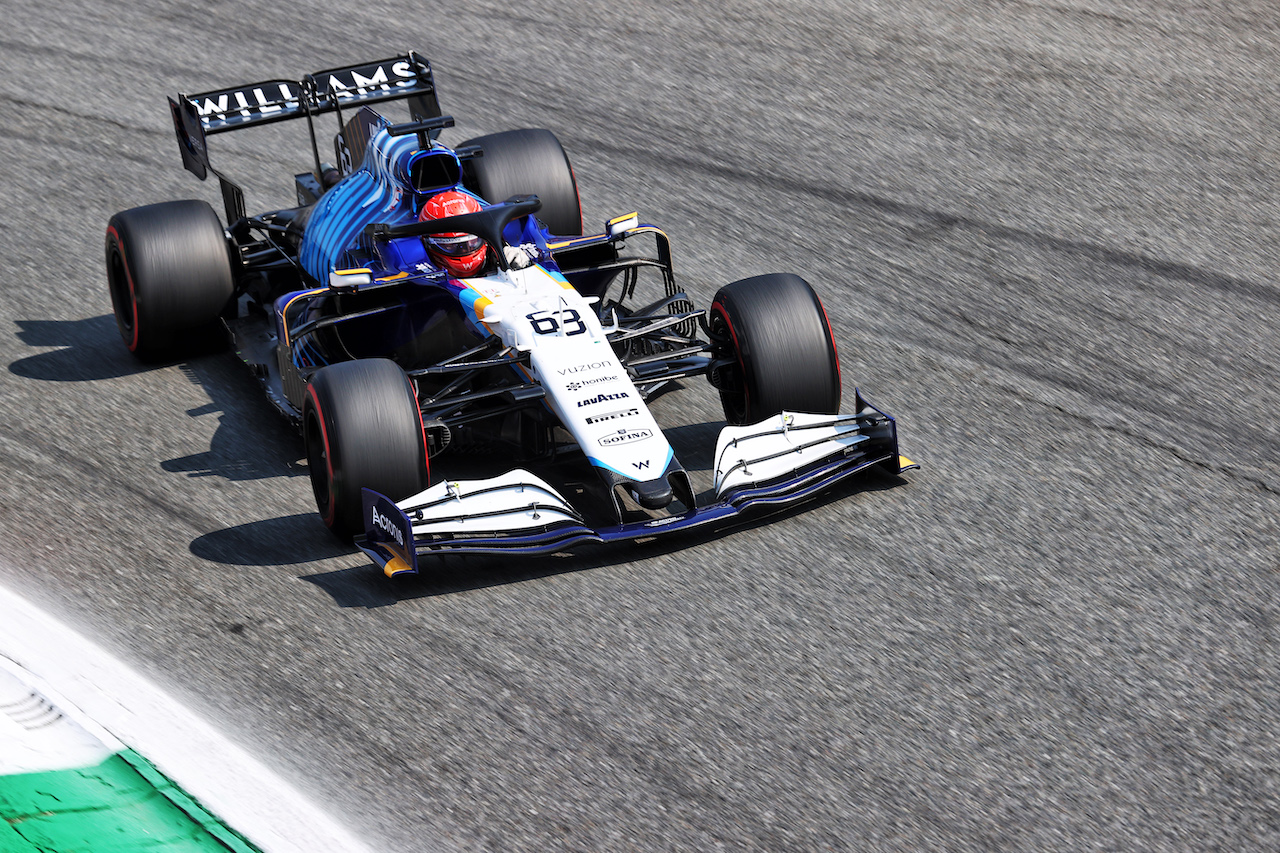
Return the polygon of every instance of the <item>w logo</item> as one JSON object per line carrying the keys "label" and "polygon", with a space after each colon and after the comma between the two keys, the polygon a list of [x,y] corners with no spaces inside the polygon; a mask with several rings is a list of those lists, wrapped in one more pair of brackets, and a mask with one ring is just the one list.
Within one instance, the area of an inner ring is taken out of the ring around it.
{"label": "w logo", "polygon": [[646,460],[642,462],[632,462],[633,466],[638,470],[648,469],[650,462]]}

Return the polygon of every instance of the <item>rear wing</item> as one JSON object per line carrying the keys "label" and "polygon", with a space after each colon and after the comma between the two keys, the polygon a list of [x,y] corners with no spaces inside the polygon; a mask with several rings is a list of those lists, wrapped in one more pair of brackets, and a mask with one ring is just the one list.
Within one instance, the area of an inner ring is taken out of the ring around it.
{"label": "rear wing", "polygon": [[408,98],[411,114],[416,122],[441,116],[430,63],[412,50],[403,56],[314,72],[297,81],[276,79],[194,94],[182,94],[169,101],[184,166],[203,181],[211,171],[219,179],[229,223],[244,217],[243,191],[210,165],[206,140],[208,135],[304,117],[308,120],[317,177],[322,170],[313,117],[325,113],[337,113],[339,128],[343,127],[342,108]]}

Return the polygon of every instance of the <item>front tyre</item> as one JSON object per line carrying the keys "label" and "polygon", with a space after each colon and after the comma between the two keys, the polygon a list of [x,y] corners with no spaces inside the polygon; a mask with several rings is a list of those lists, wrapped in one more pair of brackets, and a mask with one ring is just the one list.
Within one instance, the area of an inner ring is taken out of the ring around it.
{"label": "front tyre", "polygon": [[361,488],[370,488],[397,502],[427,488],[428,464],[420,410],[410,380],[398,365],[387,359],[362,359],[325,366],[310,379],[303,415],[304,438],[315,499],[323,522],[344,541],[364,530]]}
{"label": "front tyre", "polygon": [[219,317],[233,295],[234,284],[228,246],[220,220],[208,204],[196,199],[155,204],[119,212],[110,219],[106,235],[106,264],[113,309],[121,336],[128,349],[138,358],[149,361],[170,359],[212,339],[218,332]]}
{"label": "front tyre", "polygon": [[814,290],[801,278],[792,274],[767,274],[734,282],[719,289],[710,307],[710,328],[719,355],[730,359],[730,367],[719,375],[719,387],[727,423],[736,425],[757,423],[782,411],[836,414],[840,407],[841,385],[837,353],[832,332],[824,310]]}
{"label": "front tyre", "polygon": [[517,129],[470,139],[458,146],[480,145],[484,156],[467,160],[464,185],[489,203],[499,203],[514,195],[537,194],[543,206],[537,215],[546,225],[551,234],[569,236],[582,234],[582,216],[576,179],[566,153],[553,133],[545,129]]}

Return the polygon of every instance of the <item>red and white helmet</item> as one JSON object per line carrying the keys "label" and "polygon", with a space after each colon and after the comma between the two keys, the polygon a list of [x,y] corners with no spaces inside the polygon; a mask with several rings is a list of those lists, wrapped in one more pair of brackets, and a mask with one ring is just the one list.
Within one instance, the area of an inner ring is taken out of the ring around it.
{"label": "red and white helmet", "polygon": [[[427,247],[433,260],[451,274],[460,277],[473,275],[483,266],[486,255],[486,245],[478,236],[464,233],[445,233],[427,237]],[[423,205],[419,217],[420,222],[462,214],[480,212],[483,208],[479,201],[469,194],[456,190],[449,190],[430,197]]]}

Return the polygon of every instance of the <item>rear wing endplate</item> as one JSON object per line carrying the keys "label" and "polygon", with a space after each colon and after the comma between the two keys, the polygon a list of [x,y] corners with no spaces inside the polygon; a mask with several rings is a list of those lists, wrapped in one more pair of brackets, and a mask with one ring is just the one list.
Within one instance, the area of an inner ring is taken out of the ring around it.
{"label": "rear wing endplate", "polygon": [[320,170],[320,159],[312,117],[335,111],[342,127],[341,108],[407,98],[415,122],[441,116],[430,63],[412,50],[403,56],[314,72],[297,81],[276,79],[194,94],[181,94],[169,102],[185,168],[203,181],[211,171],[220,181],[229,222],[244,217],[243,192],[209,164],[206,135],[307,117],[318,174]]}

